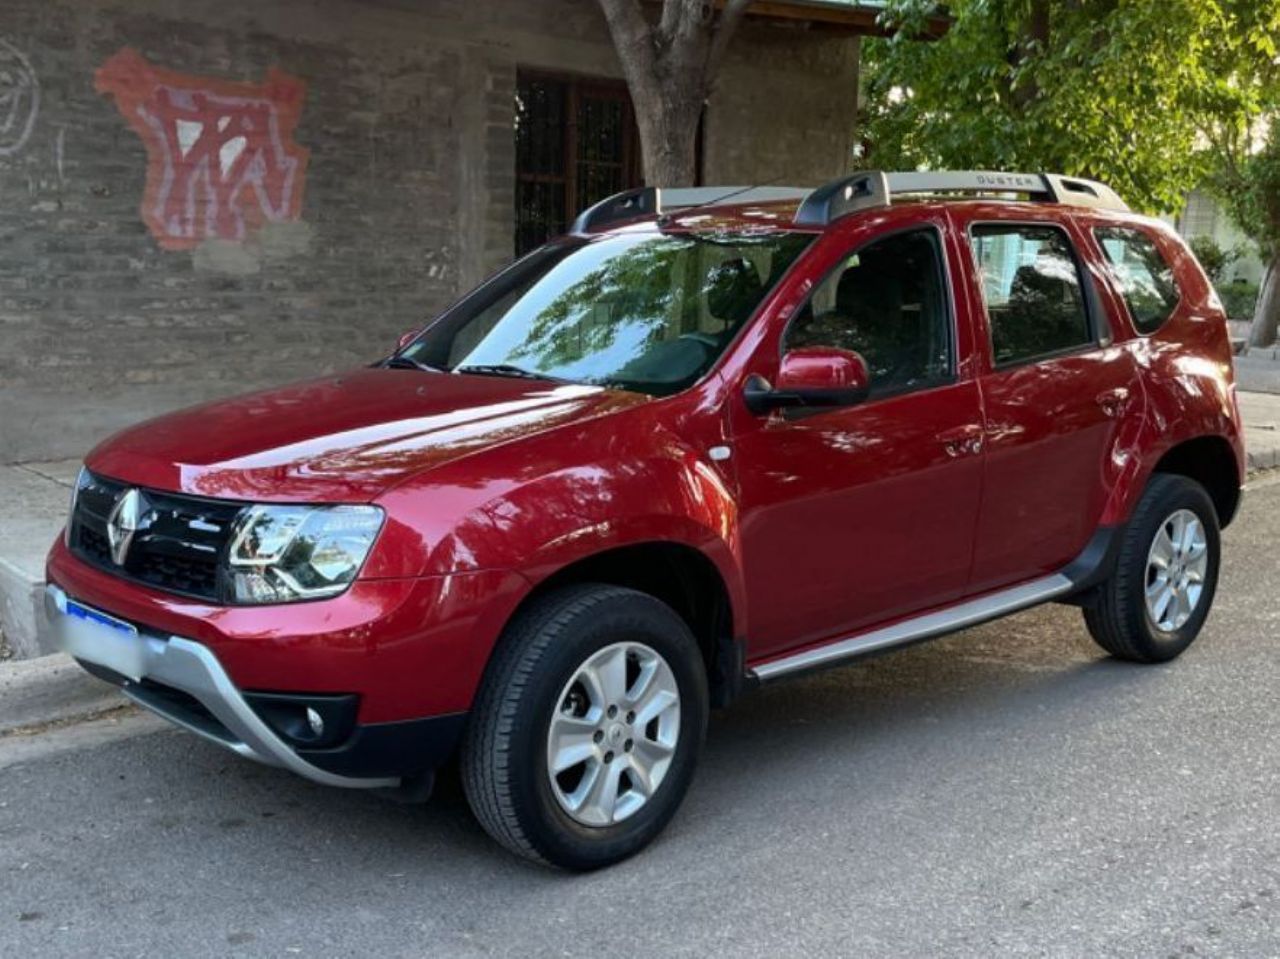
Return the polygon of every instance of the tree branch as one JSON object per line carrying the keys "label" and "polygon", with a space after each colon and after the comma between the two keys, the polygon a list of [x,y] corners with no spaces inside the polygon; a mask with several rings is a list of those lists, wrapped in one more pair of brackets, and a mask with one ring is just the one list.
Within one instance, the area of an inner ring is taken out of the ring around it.
{"label": "tree branch", "polygon": [[659,34],[663,42],[670,42],[675,35],[679,26],[684,5],[683,0],[664,0],[662,13],[658,29]]}
{"label": "tree branch", "polygon": [[[629,82],[638,84],[648,82],[652,77],[656,53],[651,29],[641,10],[638,0],[598,0]],[[667,0],[663,13],[663,21],[667,19],[668,8],[681,0]]]}
{"label": "tree branch", "polygon": [[722,10],[712,38],[704,75],[706,87],[710,89],[718,73],[720,65],[730,40],[752,0],[728,0]]}

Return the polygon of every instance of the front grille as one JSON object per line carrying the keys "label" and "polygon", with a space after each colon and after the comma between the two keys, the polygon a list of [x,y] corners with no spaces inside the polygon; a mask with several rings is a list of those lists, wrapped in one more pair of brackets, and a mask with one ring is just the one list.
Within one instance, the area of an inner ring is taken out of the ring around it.
{"label": "front grille", "polygon": [[243,508],[238,504],[142,489],[147,505],[122,566],[112,560],[106,523],[116,501],[129,487],[125,484],[86,473],[78,492],[70,526],[70,548],[79,558],[100,569],[169,592],[215,602],[220,599],[219,568],[236,519]]}

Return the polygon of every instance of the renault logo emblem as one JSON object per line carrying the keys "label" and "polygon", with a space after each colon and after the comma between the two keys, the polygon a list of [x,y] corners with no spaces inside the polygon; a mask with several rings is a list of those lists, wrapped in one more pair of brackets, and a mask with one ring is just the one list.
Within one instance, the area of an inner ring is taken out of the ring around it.
{"label": "renault logo emblem", "polygon": [[135,488],[130,488],[118,497],[112,508],[107,521],[107,534],[112,560],[117,565],[124,565],[131,543],[136,532],[147,525],[149,505],[141,492]]}

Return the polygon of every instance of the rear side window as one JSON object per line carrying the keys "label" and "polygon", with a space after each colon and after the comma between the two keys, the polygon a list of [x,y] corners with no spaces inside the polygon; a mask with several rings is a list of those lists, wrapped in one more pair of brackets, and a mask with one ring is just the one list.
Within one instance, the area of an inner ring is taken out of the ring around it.
{"label": "rear side window", "polygon": [[1172,269],[1150,237],[1135,228],[1101,227],[1094,230],[1094,234],[1103,250],[1111,272],[1126,302],[1136,329],[1145,335],[1154,332],[1170,317],[1181,298]]}
{"label": "rear side window", "polygon": [[994,362],[998,365],[1014,364],[1073,350],[1094,342],[1082,291],[1080,270],[1067,235],[1057,227],[1025,224],[987,224],[973,226],[971,236],[987,307]]}

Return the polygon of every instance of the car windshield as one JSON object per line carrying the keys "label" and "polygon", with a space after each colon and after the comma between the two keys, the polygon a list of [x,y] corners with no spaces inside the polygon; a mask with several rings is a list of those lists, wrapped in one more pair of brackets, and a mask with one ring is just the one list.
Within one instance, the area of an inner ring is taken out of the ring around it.
{"label": "car windshield", "polygon": [[656,395],[668,395],[688,387],[704,375],[812,238],[811,233],[700,233],[624,234],[548,245],[513,265],[457,304],[394,358],[397,365],[415,365],[461,373],[534,377],[616,387]]}

